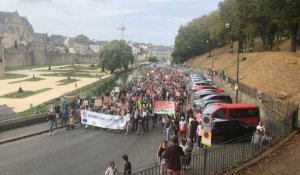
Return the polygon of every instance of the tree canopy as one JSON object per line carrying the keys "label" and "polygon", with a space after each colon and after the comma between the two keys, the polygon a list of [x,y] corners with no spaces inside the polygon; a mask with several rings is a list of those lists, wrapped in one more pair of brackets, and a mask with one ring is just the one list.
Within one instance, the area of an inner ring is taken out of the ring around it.
{"label": "tree canopy", "polygon": [[150,56],[148,59],[149,62],[157,62],[158,61],[157,57],[153,56]]}
{"label": "tree canopy", "polygon": [[[290,0],[225,0],[219,3],[219,9],[207,15],[203,16],[194,19],[186,25],[180,27],[176,36],[174,49],[172,55],[174,62],[181,63],[189,58],[206,52],[213,48],[225,45],[230,42],[238,40],[238,35],[240,32],[241,50],[243,52],[251,52],[254,48],[254,38],[260,38],[263,44],[263,49],[266,50],[278,49],[283,36],[289,37],[291,40],[291,46],[290,50],[294,52],[296,51],[297,41],[300,41],[299,35],[300,11],[300,1]],[[227,29],[224,25],[228,22]]]}
{"label": "tree canopy", "polygon": [[133,64],[134,62],[134,57],[132,52],[132,48],[128,45],[126,44],[124,40],[118,41],[120,40],[113,40],[104,46],[100,51],[99,63],[102,68],[102,70],[107,69],[111,71],[113,73],[116,69],[123,68],[125,69],[123,70],[128,70],[128,68],[129,64]]}

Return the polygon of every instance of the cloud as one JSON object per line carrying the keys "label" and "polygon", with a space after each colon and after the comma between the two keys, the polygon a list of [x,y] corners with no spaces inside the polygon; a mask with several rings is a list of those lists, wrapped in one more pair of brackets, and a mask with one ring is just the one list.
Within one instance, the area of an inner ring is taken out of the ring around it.
{"label": "cloud", "polygon": [[22,3],[34,3],[47,2],[52,2],[52,0],[18,0]]}
{"label": "cloud", "polygon": [[120,15],[133,14],[138,13],[142,10],[136,9],[113,9],[115,10],[103,11],[101,13],[102,15],[108,17],[118,16]]}

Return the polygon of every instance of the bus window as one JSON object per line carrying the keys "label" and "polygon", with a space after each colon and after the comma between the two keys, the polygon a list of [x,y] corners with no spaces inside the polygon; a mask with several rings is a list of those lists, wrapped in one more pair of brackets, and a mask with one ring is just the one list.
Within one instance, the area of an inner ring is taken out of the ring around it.
{"label": "bus window", "polygon": [[215,118],[225,118],[226,114],[226,110],[224,109],[220,109],[218,110],[214,113],[212,117]]}

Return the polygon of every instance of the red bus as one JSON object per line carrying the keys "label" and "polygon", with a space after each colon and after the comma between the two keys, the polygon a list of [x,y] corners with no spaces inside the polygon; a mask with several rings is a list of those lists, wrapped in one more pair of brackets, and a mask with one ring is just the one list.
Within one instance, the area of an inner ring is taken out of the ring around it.
{"label": "red bus", "polygon": [[258,124],[260,120],[259,109],[256,105],[245,103],[235,103],[231,104],[227,103],[212,103],[203,110],[203,114],[208,114],[212,116],[212,118],[231,119],[237,119],[249,124],[255,125],[259,125]]}

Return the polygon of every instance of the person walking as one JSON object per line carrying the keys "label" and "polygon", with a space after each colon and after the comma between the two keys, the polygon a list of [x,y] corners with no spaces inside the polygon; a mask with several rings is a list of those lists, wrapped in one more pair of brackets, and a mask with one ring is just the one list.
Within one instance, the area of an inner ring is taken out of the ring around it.
{"label": "person walking", "polygon": [[128,155],[126,154],[125,153],[122,157],[122,158],[125,162],[124,167],[124,175],[131,175],[131,169],[132,169],[130,161],[128,159]]}
{"label": "person walking", "polygon": [[54,135],[53,128],[55,117],[55,115],[53,107],[50,105],[49,108],[48,122],[49,134],[48,133],[49,136]]}
{"label": "person walking", "polygon": [[184,117],[182,115],[181,120],[179,123],[179,130],[180,134],[182,137],[182,139],[186,139],[186,132],[187,124]]}
{"label": "person walking", "polygon": [[202,149],[203,147],[202,142],[201,144],[202,136],[202,126],[200,121],[199,124],[197,127],[197,132],[196,130],[197,136],[197,142],[199,149]]}
{"label": "person walking", "polygon": [[178,144],[178,137],[176,136],[172,136],[171,139],[171,145],[167,148],[165,153],[163,157],[167,160],[167,165],[166,163],[167,171],[167,175],[180,175],[181,167],[181,157],[185,155],[184,154],[182,147],[181,148]]}

